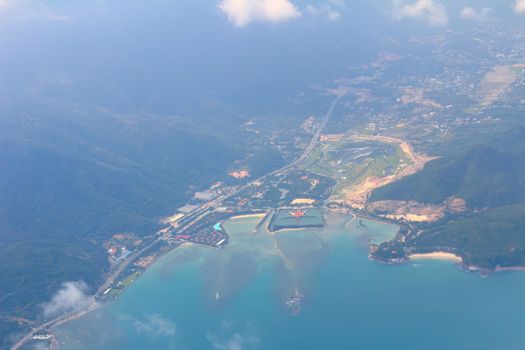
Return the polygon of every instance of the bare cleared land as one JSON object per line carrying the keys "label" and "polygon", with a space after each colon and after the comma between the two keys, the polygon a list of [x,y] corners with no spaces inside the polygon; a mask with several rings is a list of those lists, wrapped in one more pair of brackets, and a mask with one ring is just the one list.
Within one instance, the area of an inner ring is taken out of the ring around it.
{"label": "bare cleared land", "polygon": [[412,103],[433,108],[440,109],[445,107],[433,100],[424,97],[425,89],[406,88],[404,90],[404,94],[401,98],[401,102],[404,104],[410,104]]}
{"label": "bare cleared land", "polygon": [[358,135],[353,139],[364,141],[372,141],[389,144],[397,145],[411,162],[402,162],[400,158],[400,165],[397,170],[392,174],[384,177],[380,174],[376,174],[368,177],[362,181],[355,184],[347,188],[343,189],[343,201],[352,207],[359,209],[364,209],[370,193],[377,188],[381,187],[396,181],[402,178],[413,174],[421,170],[427,162],[436,158],[415,152],[410,144],[403,140],[391,137],[384,136]]}
{"label": "bare cleared land", "polygon": [[481,82],[478,89],[478,95],[481,107],[488,107],[497,101],[509,88],[518,78],[517,69],[522,69],[523,65],[517,64],[516,65],[506,66],[497,66],[492,68],[492,70],[486,73]]}
{"label": "bare cleared land", "polygon": [[395,220],[403,220],[411,222],[435,222],[445,217],[449,213],[457,213],[465,211],[467,207],[465,200],[457,197],[452,197],[441,204],[420,203],[415,201],[405,201],[389,200],[367,203],[367,210],[371,211],[380,216]]}
{"label": "bare cleared land", "polygon": [[332,202],[338,203],[357,209],[365,209],[367,200],[371,192],[375,189],[386,185],[421,170],[426,163],[435,158],[415,152],[412,146],[404,140],[392,137],[375,135],[358,135],[337,134],[333,135],[321,135],[320,142],[304,162],[302,167],[306,170],[335,179],[337,183],[331,198]]}

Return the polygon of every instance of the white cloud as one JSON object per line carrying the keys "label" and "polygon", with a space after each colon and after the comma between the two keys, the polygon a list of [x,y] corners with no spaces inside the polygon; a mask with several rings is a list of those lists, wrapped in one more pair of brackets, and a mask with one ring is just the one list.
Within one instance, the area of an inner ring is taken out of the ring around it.
{"label": "white cloud", "polygon": [[287,21],[301,16],[301,12],[299,10],[293,3],[288,0],[221,0],[218,6],[219,10],[225,14],[230,22],[239,27],[243,27],[253,22],[266,22],[275,23]]}
{"label": "white cloud", "polygon": [[464,19],[467,19],[483,21],[489,20],[491,19],[490,14],[492,10],[491,8],[483,8],[479,11],[471,7],[464,7],[460,12],[460,17]]}
{"label": "white cloud", "polygon": [[138,333],[143,333],[151,337],[161,337],[159,336],[171,337],[176,334],[176,327],[174,323],[169,319],[163,317],[158,314],[146,315],[145,320],[134,320],[133,325]]}
{"label": "white cloud", "polygon": [[394,17],[398,20],[406,18],[413,18],[423,20],[434,26],[445,26],[448,22],[448,18],[445,6],[432,0],[418,0],[414,3],[410,5],[402,5],[399,0],[394,0],[395,9],[394,12]]}
{"label": "white cloud", "polygon": [[329,10],[326,15],[329,20],[334,21],[338,20],[341,16],[341,14],[339,12],[331,10]]}
{"label": "white cloud", "polygon": [[525,0],[515,0],[515,5],[514,9],[516,13],[521,14],[525,13]]}
{"label": "white cloud", "polygon": [[[331,21],[335,21],[339,19],[341,16],[340,12],[333,10],[331,6],[329,5],[314,6],[314,5],[309,4],[306,6],[306,10],[309,14],[317,16],[324,16]],[[336,0],[333,0],[330,2],[334,1]],[[339,3],[335,3],[336,5]],[[341,6],[343,5],[339,5],[337,6]]]}
{"label": "white cloud", "polygon": [[79,310],[87,306],[94,301],[93,297],[87,294],[88,286],[82,281],[75,282],[69,282],[63,283],[61,287],[48,303],[42,305],[45,317],[52,317],[69,312]]}

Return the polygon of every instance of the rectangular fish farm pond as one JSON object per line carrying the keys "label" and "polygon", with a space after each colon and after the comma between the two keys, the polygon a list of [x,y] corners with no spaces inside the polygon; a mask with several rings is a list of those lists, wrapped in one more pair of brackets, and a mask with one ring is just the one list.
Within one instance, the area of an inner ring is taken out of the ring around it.
{"label": "rectangular fish farm pond", "polygon": [[321,208],[282,208],[277,210],[272,219],[269,226],[270,231],[273,232],[281,230],[291,229],[314,228],[321,228],[325,226],[325,219],[323,211]]}

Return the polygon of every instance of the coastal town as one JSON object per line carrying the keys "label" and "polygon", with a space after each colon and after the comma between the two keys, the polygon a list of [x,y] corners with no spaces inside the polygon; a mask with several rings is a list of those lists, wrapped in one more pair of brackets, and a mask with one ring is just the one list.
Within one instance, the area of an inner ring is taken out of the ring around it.
{"label": "coastal town", "polygon": [[[406,76],[396,79],[380,80],[389,73],[388,64],[395,65],[405,57],[387,53],[364,70],[370,74],[342,82],[331,94],[332,101],[325,115],[317,118],[308,116],[302,124],[302,130],[309,138],[300,142],[298,137],[286,144],[282,135],[275,135],[268,143],[286,151],[287,165],[253,180],[249,169],[242,167],[232,169],[228,174],[228,181],[217,182],[206,189],[199,189],[189,202],[161,221],[162,228],[147,236],[138,236],[132,233],[117,233],[104,245],[111,268],[104,283],[95,293],[93,303],[84,309],[49,320],[34,328],[14,346],[14,350],[32,342],[46,342],[52,350],[58,346],[52,331],[53,327],[88,313],[103,304],[115,300],[148,268],[162,256],[182,245],[196,244],[215,249],[227,249],[229,237],[223,223],[234,217],[258,214],[261,218],[257,228],[263,226],[269,234],[292,234],[294,229],[317,229],[326,226],[324,211],[334,210],[358,217],[369,218],[400,225],[399,237],[409,237],[418,233],[412,223],[437,221],[448,215],[461,214],[467,210],[467,204],[460,198],[451,198],[443,204],[430,206],[425,203],[369,202],[372,191],[420,171],[429,162],[435,158],[429,155],[455,130],[466,125],[478,125],[482,128],[491,128],[501,121],[494,104],[504,110],[512,99],[511,85],[525,82],[525,65],[518,59],[525,54],[525,46],[515,45],[501,57],[497,42],[490,42],[491,52],[486,67],[477,67],[475,72],[465,72],[463,67],[449,67],[440,73],[430,72],[426,75]],[[463,261],[455,252],[444,247],[443,251],[407,254],[400,241],[386,247],[370,243],[370,252],[378,261],[397,262],[428,257],[451,260],[459,264]],[[302,293],[297,289],[285,302],[294,316],[301,312]],[[467,97],[479,102],[466,110],[466,102],[442,97],[446,95]],[[388,96],[374,95],[371,86],[382,81]],[[346,99],[355,98],[354,104],[344,103],[345,112],[333,118],[334,112]],[[438,57],[443,61],[459,59],[451,52]],[[297,155],[289,150],[300,145],[303,152]],[[249,133],[256,129],[252,122],[245,125]],[[511,40],[524,39],[523,34],[516,34]]]}

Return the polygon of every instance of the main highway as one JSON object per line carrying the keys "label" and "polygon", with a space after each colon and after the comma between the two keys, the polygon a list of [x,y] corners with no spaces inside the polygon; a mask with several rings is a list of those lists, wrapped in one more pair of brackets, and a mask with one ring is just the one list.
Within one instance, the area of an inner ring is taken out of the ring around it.
{"label": "main highway", "polygon": [[322,120],[311,139],[308,145],[303,152],[300,157],[288,164],[282,167],[264,175],[252,181],[238,189],[234,192],[226,196],[221,198],[221,202],[231,197],[236,195],[244,190],[265,179],[272,176],[289,170],[307,159],[310,155],[318,143],[320,138],[320,136],[326,125],[329,120],[330,119],[337,104],[343,96],[339,94],[330,105],[327,111]]}

